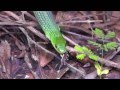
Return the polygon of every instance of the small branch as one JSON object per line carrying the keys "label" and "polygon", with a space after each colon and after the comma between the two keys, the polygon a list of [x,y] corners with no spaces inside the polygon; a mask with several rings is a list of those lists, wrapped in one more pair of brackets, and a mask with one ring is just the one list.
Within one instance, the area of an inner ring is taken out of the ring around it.
{"label": "small branch", "polygon": [[81,67],[78,69],[71,65],[65,62],[68,67],[78,72],[83,76],[81,77],[85,77],[86,73],[84,69]]}
{"label": "small branch", "polygon": [[88,23],[99,22],[103,22],[103,20],[71,20],[73,21],[68,21],[60,22],[60,24],[64,24],[73,23]]}
{"label": "small branch", "polygon": [[39,31],[34,28],[35,27],[28,26],[27,29],[39,37],[46,41],[48,41],[48,39]]}
{"label": "small branch", "polygon": [[81,67],[80,66],[78,70],[75,66],[74,68],[74,64],[72,65],[71,65],[66,62],[65,63],[68,67],[64,69],[64,70],[59,72],[59,74],[58,74],[56,79],[60,79],[69,69],[72,69],[78,72],[78,74],[79,72],[81,76],[82,74],[81,78],[82,76],[84,78],[86,74],[85,70]]}
{"label": "small branch", "polygon": [[24,14],[33,20],[36,21],[36,18],[28,12],[26,11],[20,11],[25,13]]}
{"label": "small branch", "polygon": [[[41,32],[37,31],[34,27],[30,26],[26,26],[26,28],[36,35],[44,40],[47,40]],[[11,16],[18,21],[22,22],[20,21],[22,21],[20,17],[14,13],[10,11],[3,11],[10,16]]]}
{"label": "small branch", "polygon": [[69,69],[67,66],[65,69],[60,71],[56,77],[56,79],[60,79]]}
{"label": "small branch", "polygon": [[86,36],[72,32],[68,31],[63,31],[63,32],[73,35],[77,36],[81,39],[90,40],[96,40],[106,42],[110,42],[112,41],[106,40],[105,40],[94,38]]}
{"label": "small branch", "polygon": [[30,62],[27,52],[24,57],[24,59],[28,67],[33,75],[35,79],[40,79],[40,77],[36,74],[38,73],[35,73],[32,69],[32,64],[31,66]]}
{"label": "small branch", "polygon": [[20,27],[19,28],[26,36],[28,40],[29,41],[34,44],[41,49],[50,54],[58,58],[59,57],[55,54],[44,48],[40,45],[35,42],[35,41],[31,39],[24,28]]}
{"label": "small branch", "polygon": [[60,27],[65,27],[77,29],[87,33],[87,34],[92,35],[91,31],[90,31],[87,29],[81,26],[78,26],[66,25],[59,24]]}
{"label": "small branch", "polygon": [[105,66],[110,66],[115,68],[120,69],[120,64],[114,62],[106,59],[100,58],[98,61],[101,63],[107,65]]}
{"label": "small branch", "polygon": [[112,53],[113,54],[106,58],[110,60],[116,56],[120,51],[120,47],[118,47],[117,51],[115,51]]}
{"label": "small branch", "polygon": [[107,26],[111,26],[116,24],[120,19],[119,17],[118,19],[113,21],[107,22],[103,24],[96,24],[92,26],[94,27],[98,27],[103,28]]}
{"label": "small branch", "polygon": [[13,21],[14,22],[10,21],[2,21],[4,22],[0,22],[0,24],[1,26],[6,25],[10,25],[14,26],[12,25],[23,26],[35,26],[36,24],[37,23],[31,22],[24,22],[20,21],[22,22],[18,22],[16,21],[17,22]]}
{"label": "small branch", "polygon": [[69,42],[74,45],[79,45],[64,35],[62,36]]}
{"label": "small branch", "polygon": [[25,49],[25,47],[22,42],[18,39],[5,28],[1,27],[0,28],[1,28],[12,37],[15,41],[15,43],[19,49],[24,51]]}

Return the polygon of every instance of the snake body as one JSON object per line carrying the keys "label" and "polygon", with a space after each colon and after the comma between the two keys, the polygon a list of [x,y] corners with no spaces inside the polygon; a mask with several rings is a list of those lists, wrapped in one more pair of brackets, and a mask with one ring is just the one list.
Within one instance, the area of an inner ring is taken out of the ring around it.
{"label": "snake body", "polygon": [[60,31],[60,29],[58,25],[56,23],[53,15],[51,11],[33,11],[36,18],[39,24],[44,32],[46,36],[51,42],[51,43],[55,49],[58,53],[63,54],[66,52],[66,41],[63,37]]}

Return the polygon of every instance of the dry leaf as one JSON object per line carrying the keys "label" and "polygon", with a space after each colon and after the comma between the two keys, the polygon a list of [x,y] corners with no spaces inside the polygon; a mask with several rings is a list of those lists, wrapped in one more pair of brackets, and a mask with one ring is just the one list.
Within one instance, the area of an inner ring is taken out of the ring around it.
{"label": "dry leaf", "polygon": [[11,55],[11,48],[8,42],[6,41],[1,41],[0,46],[0,60],[3,60],[4,61],[9,59]]}
{"label": "dry leaf", "polygon": [[43,52],[39,55],[39,65],[43,67],[47,65],[52,59],[53,61],[54,56],[51,55],[47,53]]}
{"label": "dry leaf", "polygon": [[10,69],[9,68],[8,61],[6,61],[10,58],[11,54],[11,48],[8,42],[6,41],[1,41],[0,46],[0,64],[1,62],[3,72],[7,72],[7,74],[10,74]]}

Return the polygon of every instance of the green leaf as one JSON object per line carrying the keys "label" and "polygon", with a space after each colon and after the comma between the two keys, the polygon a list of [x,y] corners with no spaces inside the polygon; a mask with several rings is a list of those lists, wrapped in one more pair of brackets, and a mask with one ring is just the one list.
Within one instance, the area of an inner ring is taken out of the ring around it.
{"label": "green leaf", "polygon": [[93,29],[93,33],[98,37],[104,39],[105,36],[103,31],[101,29],[97,28],[96,27],[94,31]]}
{"label": "green leaf", "polygon": [[[75,50],[79,52],[77,56],[76,54],[76,58],[80,60],[84,59],[85,57],[86,56],[87,56],[91,59],[95,61],[97,61],[99,58],[99,56],[95,55],[94,54],[91,50],[84,46],[83,47],[79,46],[76,45],[74,48]],[[79,55],[79,53],[80,53],[80,54]]]}
{"label": "green leaf", "polygon": [[84,52],[81,46],[76,45],[74,48],[75,50],[81,53],[83,53]]}
{"label": "green leaf", "polygon": [[102,70],[102,69],[101,65],[97,62],[94,64],[97,71],[97,74],[100,76],[104,74],[108,74],[109,72],[109,70],[108,69]]}
{"label": "green leaf", "polygon": [[90,40],[88,40],[88,43],[98,47],[101,48],[102,46],[103,45]]}
{"label": "green leaf", "polygon": [[84,54],[78,54],[76,57],[77,59],[82,60],[84,59],[86,55]]}
{"label": "green leaf", "polygon": [[106,50],[106,48],[111,50],[115,50],[118,46],[116,42],[110,42],[103,45],[104,46],[104,50]]}
{"label": "green leaf", "polygon": [[102,68],[98,62],[96,62],[95,65],[96,71],[97,69],[97,73],[100,77],[102,70]]}
{"label": "green leaf", "polygon": [[88,48],[83,46],[82,48],[85,54],[86,52],[89,56],[89,54],[93,54],[93,52],[89,49]]}
{"label": "green leaf", "polygon": [[108,49],[106,44],[105,45],[104,43],[103,48],[107,53],[108,51]]}
{"label": "green leaf", "polygon": [[105,34],[105,39],[108,39],[116,37],[115,36],[115,32],[113,32],[109,31],[107,34],[106,36]]}
{"label": "green leaf", "polygon": [[91,55],[90,53],[89,58],[95,61],[98,61],[99,57],[99,56],[92,54]]}
{"label": "green leaf", "polygon": [[109,70],[107,69],[106,69],[101,72],[101,76],[103,74],[108,74],[109,72]]}

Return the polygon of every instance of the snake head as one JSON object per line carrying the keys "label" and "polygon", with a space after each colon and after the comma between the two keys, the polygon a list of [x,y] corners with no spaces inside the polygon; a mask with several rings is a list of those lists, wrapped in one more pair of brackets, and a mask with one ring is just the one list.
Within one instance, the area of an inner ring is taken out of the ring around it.
{"label": "snake head", "polygon": [[67,51],[66,48],[66,40],[61,36],[59,37],[57,37],[51,40],[51,42],[53,46],[56,50],[58,53],[63,54]]}
{"label": "snake head", "polygon": [[55,45],[55,47],[54,47],[58,53],[63,54],[66,52],[66,45],[62,43]]}

